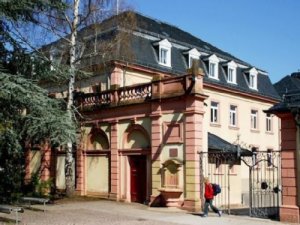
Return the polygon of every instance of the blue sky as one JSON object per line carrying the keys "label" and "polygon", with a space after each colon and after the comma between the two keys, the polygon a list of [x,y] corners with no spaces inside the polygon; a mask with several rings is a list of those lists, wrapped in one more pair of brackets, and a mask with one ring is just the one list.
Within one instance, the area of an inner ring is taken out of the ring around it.
{"label": "blue sky", "polygon": [[127,2],[144,15],[152,17],[176,26],[184,30],[249,63],[256,67],[267,71],[273,83],[278,81],[285,76],[294,72],[300,71],[300,0],[128,0]]}

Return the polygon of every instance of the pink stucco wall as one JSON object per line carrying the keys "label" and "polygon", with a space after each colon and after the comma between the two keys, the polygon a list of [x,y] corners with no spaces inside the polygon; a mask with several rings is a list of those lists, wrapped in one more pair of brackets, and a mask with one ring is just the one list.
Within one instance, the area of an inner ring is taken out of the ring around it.
{"label": "pink stucco wall", "polygon": [[281,119],[281,125],[282,131],[281,129],[282,151],[282,167],[281,165],[282,172],[281,176],[282,180],[282,205],[280,208],[280,220],[286,222],[300,223],[299,211],[299,207],[297,203],[297,194],[296,189],[297,189],[296,185],[297,181],[296,172],[296,154],[295,156],[296,150],[296,126],[294,118],[291,114],[286,114],[284,115],[280,115]]}

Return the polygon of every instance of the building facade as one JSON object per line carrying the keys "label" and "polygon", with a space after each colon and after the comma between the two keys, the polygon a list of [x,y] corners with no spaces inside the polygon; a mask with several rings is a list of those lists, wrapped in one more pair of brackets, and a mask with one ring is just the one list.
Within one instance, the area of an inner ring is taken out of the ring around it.
{"label": "building facade", "polygon": [[281,120],[281,140],[282,162],[281,168],[282,172],[281,174],[282,184],[282,204],[280,208],[280,219],[287,222],[298,223],[300,222],[299,212],[300,200],[300,187],[299,154],[300,145],[299,140],[299,112],[300,104],[299,100],[300,94],[300,72],[295,72],[286,76],[276,83],[275,82],[274,86],[282,98],[282,102],[269,109],[268,112],[277,115]]}
{"label": "building facade", "polygon": [[[118,26],[111,27],[110,31],[125,32],[130,33],[130,38],[126,45],[121,43],[116,54],[111,53],[104,61],[96,56],[84,65],[84,69],[93,73],[92,77],[80,80],[76,84],[75,103],[82,116],[80,120],[81,130],[81,137],[74,153],[76,160],[75,170],[76,190],[79,195],[94,195],[121,201],[145,203],[179,207],[190,210],[198,210],[201,204],[201,185],[203,176],[210,176],[216,181],[221,181],[226,176],[220,171],[221,167],[215,163],[205,161],[207,167],[210,163],[214,170],[200,170],[200,154],[213,150],[235,152],[238,145],[251,151],[279,150],[279,121],[277,117],[263,112],[279,101],[279,96],[274,89],[266,72],[249,64],[174,26],[133,12],[136,19],[136,27],[130,31]],[[55,179],[56,189],[65,189],[64,174],[64,165],[65,155],[63,150],[51,150],[51,146],[46,146],[37,151],[28,151],[27,176],[29,180],[32,173],[40,170],[43,180],[53,176]],[[228,176],[234,184],[228,192],[232,193],[232,204],[241,205],[243,197],[248,191],[249,184],[248,169],[240,163],[230,166],[231,172]],[[65,97],[65,87],[49,87],[49,92],[58,97]],[[215,142],[214,136],[228,143],[228,150]],[[114,17],[102,23],[109,23]],[[50,47],[55,50],[55,43]],[[130,57],[126,54],[130,50]]]}

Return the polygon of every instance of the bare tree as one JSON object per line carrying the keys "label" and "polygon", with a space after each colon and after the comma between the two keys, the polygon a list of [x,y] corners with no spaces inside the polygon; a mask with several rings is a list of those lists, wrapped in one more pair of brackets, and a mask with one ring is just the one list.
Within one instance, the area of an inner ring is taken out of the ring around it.
{"label": "bare tree", "polygon": [[[29,26],[24,26],[24,24],[11,24],[11,32],[17,38],[41,59],[50,62],[52,68],[51,73],[55,73],[57,77],[67,83],[67,93],[66,108],[69,116],[72,120],[76,119],[74,115],[73,96],[76,79],[77,74],[86,74],[84,70],[88,63],[89,59],[98,56],[105,58],[107,52],[113,53],[113,49],[118,49],[121,41],[126,42],[130,36],[130,32],[120,32],[114,35],[108,40],[99,39],[99,36],[103,30],[107,30],[111,27],[123,27],[127,29],[134,27],[134,18],[133,14],[128,13],[126,17],[119,19],[117,17],[109,22],[108,18],[114,16],[124,10],[129,9],[122,0],[64,0],[63,2],[66,6],[64,10],[41,10],[35,12],[35,16],[36,24]],[[66,195],[70,196],[74,193],[75,187],[74,175],[73,167],[74,163],[73,152],[73,144],[70,138],[66,147],[65,173],[66,181]],[[59,63],[53,61],[53,57],[57,57],[58,53],[62,59]],[[43,40],[35,40],[38,32]],[[45,46],[44,40],[49,41],[55,41]],[[53,48],[60,51],[53,54]],[[101,24],[104,20],[108,21],[105,25]],[[28,35],[34,30],[34,35]],[[41,35],[42,32],[47,35]]]}

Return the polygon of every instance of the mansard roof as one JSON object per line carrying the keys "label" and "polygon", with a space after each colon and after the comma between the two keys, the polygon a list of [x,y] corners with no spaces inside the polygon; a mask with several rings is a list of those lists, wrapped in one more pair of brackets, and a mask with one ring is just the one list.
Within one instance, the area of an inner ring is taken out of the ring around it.
{"label": "mansard roof", "polygon": [[295,72],[290,75],[286,76],[276,83],[274,85],[275,88],[278,93],[282,98],[282,102],[279,103],[275,105],[265,112],[273,113],[288,112],[295,108],[299,109],[300,107],[300,72]]}
{"label": "mansard roof", "polygon": [[300,91],[300,72],[295,72],[290,75],[288,75],[281,79],[281,80],[274,84],[274,86],[276,90],[281,97],[285,94],[289,92]]}
{"label": "mansard roof", "polygon": [[[186,32],[175,26],[142,15],[138,13],[135,13],[137,23],[136,32],[132,39],[132,44],[134,51],[136,63],[145,66],[165,72],[177,75],[185,74],[188,68],[188,61],[185,53],[191,49],[194,48],[201,53],[200,62],[200,66],[205,73],[204,82],[221,86],[235,90],[270,98],[276,100],[280,99],[269,78],[265,71],[256,68],[258,72],[257,81],[257,91],[250,88],[247,82],[246,73],[255,67],[248,63],[243,61],[232,55]],[[224,65],[219,65],[219,80],[208,78],[208,66],[205,62],[205,58],[213,55],[215,55],[224,62],[232,61],[238,64],[237,71],[237,84],[228,83],[226,79],[226,69]],[[153,47],[153,43],[166,39],[172,43],[172,48],[171,59],[172,63],[171,67],[166,67],[158,64],[158,57]]]}
{"label": "mansard roof", "polygon": [[[192,49],[196,50],[200,53],[199,64],[205,74],[204,83],[220,86],[234,91],[238,91],[257,96],[266,97],[277,102],[280,98],[273,86],[268,76],[265,71],[258,69],[257,84],[257,91],[249,88],[246,74],[248,70],[255,68],[252,65],[208,43],[177,27],[132,11],[128,11],[103,21],[100,25],[102,32],[96,37],[106,39],[122,32],[132,33],[128,43],[115,45],[117,49],[104,55],[97,55],[84,62],[84,66],[102,63],[109,60],[117,60],[127,62],[161,72],[173,75],[185,75],[189,65],[186,52]],[[171,65],[170,67],[159,64],[159,57],[157,49],[157,44],[161,41],[167,41],[171,43]],[[218,68],[218,79],[212,79],[208,77],[208,67],[206,58],[214,54],[220,61]],[[228,83],[226,78],[227,74],[226,66],[223,62],[229,62],[232,61],[238,65],[236,72],[236,84]],[[118,21],[122,21],[122,18],[128,14],[133,14],[135,18],[134,32],[119,24]],[[78,37],[83,37],[85,36],[92,37],[91,26],[83,29],[78,33]],[[91,40],[95,38],[83,38],[83,40]]]}

